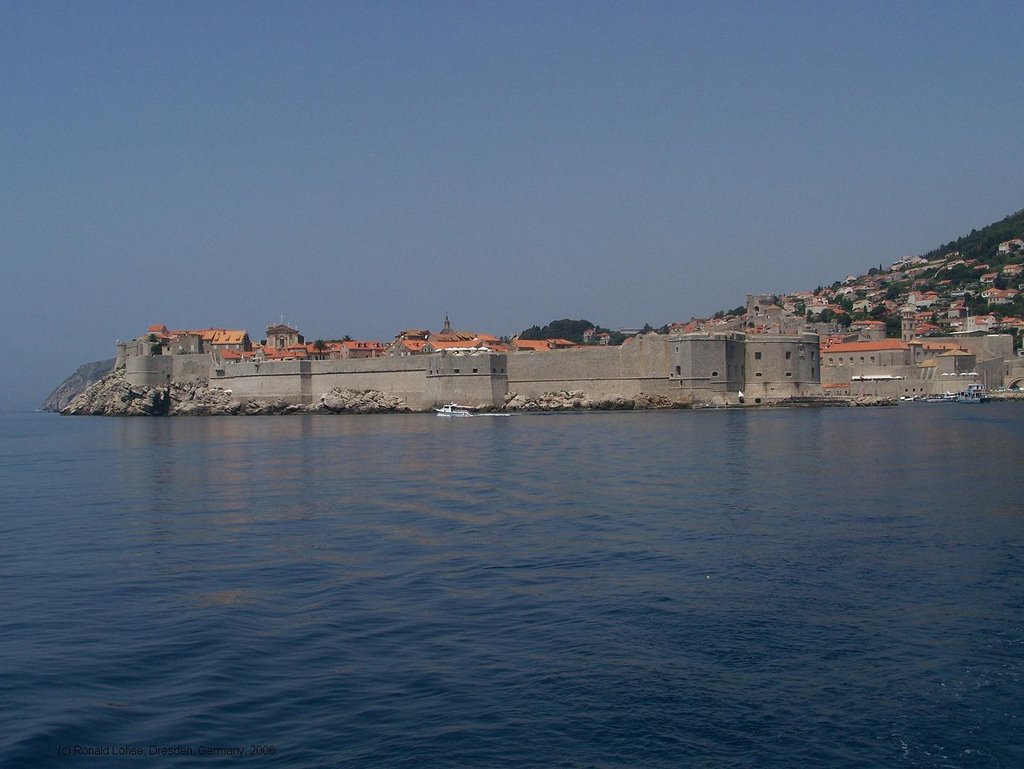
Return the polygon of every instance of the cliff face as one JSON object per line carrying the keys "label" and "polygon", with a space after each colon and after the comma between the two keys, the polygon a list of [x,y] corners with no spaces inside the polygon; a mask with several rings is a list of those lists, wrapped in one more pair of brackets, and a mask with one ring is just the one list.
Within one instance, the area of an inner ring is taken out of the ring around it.
{"label": "cliff face", "polygon": [[85,364],[81,366],[68,378],[49,394],[40,407],[44,411],[61,411],[76,397],[87,389],[90,385],[99,380],[112,371],[115,363],[115,359],[109,359]]}

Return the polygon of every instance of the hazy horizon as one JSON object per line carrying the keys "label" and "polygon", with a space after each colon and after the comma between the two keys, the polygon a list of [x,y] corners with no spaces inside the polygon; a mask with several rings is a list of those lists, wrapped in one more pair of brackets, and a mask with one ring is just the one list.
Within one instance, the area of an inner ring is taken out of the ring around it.
{"label": "hazy horizon", "polygon": [[0,94],[4,102],[1,246],[5,257],[5,363],[0,374],[0,409],[31,409],[82,363],[113,357],[115,340],[138,336],[149,326],[245,328],[255,339],[281,317],[310,339],[343,337],[388,340],[405,327],[439,328],[447,313],[456,328],[506,335],[559,318],[582,318],[613,328],[663,324],[738,306],[747,293],[803,291],[940,245],[1024,208],[1024,90],[1020,3],[815,4],[541,3],[275,3],[75,4],[8,3],[0,9]]}

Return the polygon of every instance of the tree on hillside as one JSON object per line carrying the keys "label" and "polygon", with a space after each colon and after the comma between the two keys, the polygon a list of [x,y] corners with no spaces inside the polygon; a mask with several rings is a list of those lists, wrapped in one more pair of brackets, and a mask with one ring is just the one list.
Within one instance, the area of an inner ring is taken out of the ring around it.
{"label": "tree on hillside", "polygon": [[586,320],[577,320],[563,319],[553,321],[542,327],[534,325],[520,333],[519,338],[526,340],[555,339],[565,339],[582,345],[584,332],[590,329],[600,330],[596,325]]}

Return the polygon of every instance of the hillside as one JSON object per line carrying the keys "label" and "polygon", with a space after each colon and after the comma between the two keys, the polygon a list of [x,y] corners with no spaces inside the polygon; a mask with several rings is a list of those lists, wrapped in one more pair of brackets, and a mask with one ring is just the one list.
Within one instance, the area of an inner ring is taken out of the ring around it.
{"label": "hillside", "polygon": [[[778,295],[778,304],[794,314],[806,317],[808,323],[824,336],[864,331],[869,323],[884,323],[886,336],[897,337],[901,335],[901,317],[910,307],[915,313],[915,336],[940,336],[953,333],[1008,333],[1016,336],[1018,348],[1024,332],[1024,213],[1023,209],[998,221],[938,247],[922,255],[902,258],[888,267],[879,265],[858,276],[836,281],[830,286]],[[743,310],[739,309],[718,313],[711,319],[696,319],[687,325],[701,328],[730,320]]]}
{"label": "hillside", "polygon": [[980,230],[972,230],[970,234],[938,247],[922,256],[930,261],[938,258],[950,252],[959,252],[963,259],[986,259],[995,255],[999,244],[1017,238],[1024,239],[1024,208],[1000,221],[984,227]]}

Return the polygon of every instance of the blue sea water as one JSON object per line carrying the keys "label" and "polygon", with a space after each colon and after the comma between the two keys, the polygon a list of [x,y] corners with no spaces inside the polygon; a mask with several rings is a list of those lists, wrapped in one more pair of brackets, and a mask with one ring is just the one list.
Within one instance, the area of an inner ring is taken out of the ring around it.
{"label": "blue sea water", "polygon": [[41,414],[0,416],[0,766],[9,767],[844,767],[1022,767],[1024,756],[1024,404],[915,404],[896,408],[569,414],[447,420],[428,415],[135,419],[65,418]]}

